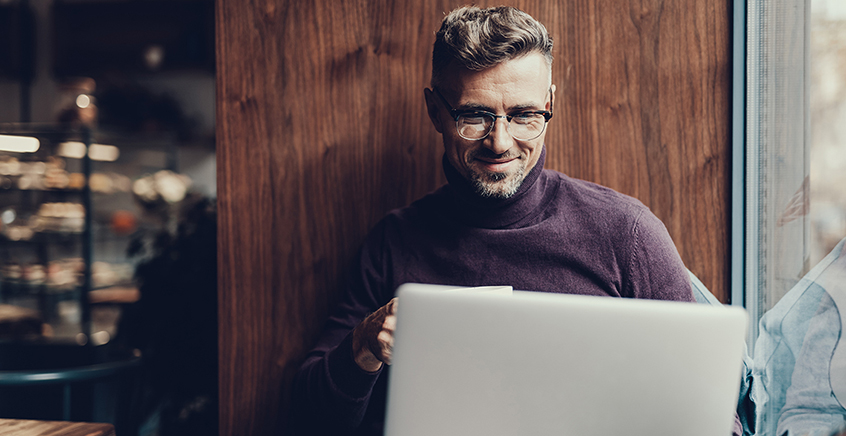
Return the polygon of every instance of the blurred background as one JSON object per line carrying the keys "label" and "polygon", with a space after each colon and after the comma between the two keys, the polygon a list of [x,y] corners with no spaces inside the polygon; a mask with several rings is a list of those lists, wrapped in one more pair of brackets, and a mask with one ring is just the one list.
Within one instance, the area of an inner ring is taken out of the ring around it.
{"label": "blurred background", "polygon": [[214,2],[205,0],[80,0],[0,0],[0,418],[17,418],[111,422],[122,435],[217,434],[217,379],[215,109]]}
{"label": "blurred background", "polygon": [[825,257],[846,234],[846,152],[846,97],[846,10],[846,2],[831,0],[814,0],[812,4],[810,39],[810,119],[811,135],[809,181],[810,185],[810,206],[812,250],[808,264],[812,267]]}

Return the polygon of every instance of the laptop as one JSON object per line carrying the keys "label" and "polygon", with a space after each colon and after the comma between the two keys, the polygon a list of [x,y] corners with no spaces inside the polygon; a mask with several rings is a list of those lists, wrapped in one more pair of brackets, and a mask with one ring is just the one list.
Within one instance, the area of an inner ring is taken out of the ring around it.
{"label": "laptop", "polygon": [[476,435],[492,436],[539,435],[726,436],[731,434],[739,387],[748,319],[744,309],[687,303],[528,292],[445,292],[443,287],[408,283],[400,287],[394,350],[389,376],[386,430],[387,436]]}

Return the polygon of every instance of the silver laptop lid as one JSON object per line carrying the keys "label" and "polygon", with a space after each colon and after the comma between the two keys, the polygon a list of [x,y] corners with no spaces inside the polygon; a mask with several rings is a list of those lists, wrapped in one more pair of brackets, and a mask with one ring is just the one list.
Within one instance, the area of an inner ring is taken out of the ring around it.
{"label": "silver laptop lid", "polygon": [[412,284],[400,286],[397,326],[389,383],[386,436],[443,435],[634,435],[711,436],[732,434],[748,317],[743,309],[673,302],[521,292],[508,296],[480,293],[443,292],[425,285]]}

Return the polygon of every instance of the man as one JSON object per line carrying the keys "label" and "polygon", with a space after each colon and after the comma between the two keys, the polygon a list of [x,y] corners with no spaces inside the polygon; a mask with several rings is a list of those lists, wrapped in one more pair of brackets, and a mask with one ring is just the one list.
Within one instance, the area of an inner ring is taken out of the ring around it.
{"label": "man", "polygon": [[551,82],[552,41],[543,25],[521,11],[507,7],[484,9],[464,7],[447,14],[436,36],[433,52],[432,88],[423,91],[432,125],[442,135],[445,152],[443,166],[448,184],[408,206],[390,213],[368,234],[349,278],[346,295],[337,314],[330,318],[316,347],[309,353],[294,382],[295,417],[309,434],[381,434],[385,403],[385,366],[390,363],[397,302],[393,297],[398,285],[409,282],[471,286],[510,285],[516,289],[621,297],[693,301],[688,275],[663,224],[640,202],[603,187],[544,169],[546,124],[553,114],[555,87]]}

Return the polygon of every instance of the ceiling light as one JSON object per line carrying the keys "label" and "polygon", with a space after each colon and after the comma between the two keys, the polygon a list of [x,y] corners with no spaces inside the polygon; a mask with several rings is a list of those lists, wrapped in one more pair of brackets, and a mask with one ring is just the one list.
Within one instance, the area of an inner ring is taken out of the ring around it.
{"label": "ceiling light", "polygon": [[37,138],[20,136],[0,135],[0,151],[5,151],[21,153],[32,153],[38,150],[40,146],[40,142]]}

